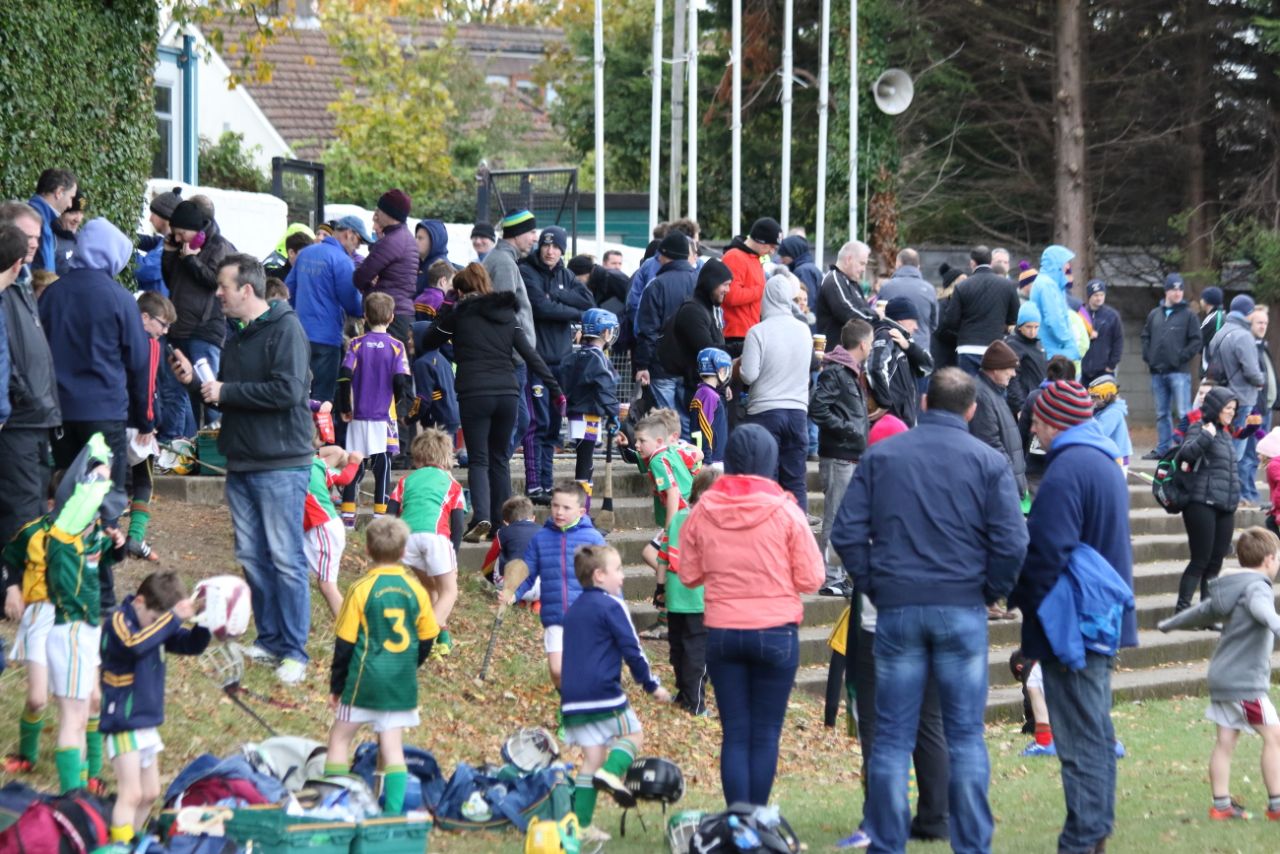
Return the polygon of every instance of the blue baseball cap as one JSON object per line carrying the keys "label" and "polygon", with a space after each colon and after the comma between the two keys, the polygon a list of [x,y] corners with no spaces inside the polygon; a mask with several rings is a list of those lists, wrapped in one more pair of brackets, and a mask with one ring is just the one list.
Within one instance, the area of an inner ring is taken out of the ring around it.
{"label": "blue baseball cap", "polygon": [[1171,272],[1164,279],[1164,290],[1177,289],[1184,289],[1184,278],[1177,272]]}
{"label": "blue baseball cap", "polygon": [[337,220],[334,226],[335,231],[340,230],[348,230],[353,231],[359,235],[363,242],[370,244],[375,242],[375,238],[371,236],[365,223],[357,215],[346,215]]}

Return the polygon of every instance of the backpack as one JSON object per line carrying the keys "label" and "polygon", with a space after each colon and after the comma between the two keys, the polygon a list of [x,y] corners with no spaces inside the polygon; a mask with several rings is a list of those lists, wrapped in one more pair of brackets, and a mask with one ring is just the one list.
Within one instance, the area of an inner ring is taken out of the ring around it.
{"label": "backpack", "polygon": [[1199,467],[1199,461],[1189,469],[1184,470],[1177,460],[1181,445],[1170,448],[1157,462],[1154,476],[1151,481],[1152,492],[1158,504],[1169,514],[1179,514],[1185,509],[1190,497],[1187,475]]}
{"label": "backpack", "polygon": [[87,854],[108,843],[110,807],[100,800],[82,791],[59,797],[42,797],[32,802],[19,816],[16,822],[0,834],[0,852],[38,852],[42,854]]}
{"label": "backpack", "polygon": [[711,814],[702,819],[690,842],[689,854],[711,854],[715,852],[755,852],[781,854],[797,854],[801,849],[801,844],[787,821],[773,808],[763,808],[744,803],[735,803],[725,811]]}

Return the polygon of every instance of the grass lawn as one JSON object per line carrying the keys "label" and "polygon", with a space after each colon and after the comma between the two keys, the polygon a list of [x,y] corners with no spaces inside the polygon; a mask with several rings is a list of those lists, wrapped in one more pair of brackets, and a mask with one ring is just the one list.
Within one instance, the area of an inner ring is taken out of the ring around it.
{"label": "grass lawn", "polygon": [[[1117,829],[1108,852],[1252,852],[1280,850],[1280,826],[1262,818],[1267,796],[1258,771],[1259,739],[1243,738],[1237,754],[1234,794],[1255,812],[1255,820],[1225,826],[1208,820],[1207,760],[1213,729],[1203,718],[1204,700],[1190,698],[1119,706],[1114,713],[1117,731],[1130,753],[1120,764]],[[501,740],[519,725],[554,724],[555,699],[546,674],[537,619],[524,610],[509,613],[487,684],[474,684],[495,609],[479,578],[462,577],[460,602],[450,626],[460,642],[450,659],[426,664],[419,673],[422,725],[406,739],[433,751],[447,775],[456,762],[497,761]],[[856,743],[822,726],[820,701],[795,694],[787,717],[775,799],[811,851],[823,850],[850,831],[861,809]],[[1056,759],[1023,759],[1017,755],[1029,739],[1010,725],[987,729],[992,763],[991,799],[997,822],[995,851],[1052,852],[1064,812]],[[266,733],[225,698],[195,660],[172,657],[162,765],[166,781],[194,756],[208,751],[222,756]],[[679,807],[711,810],[721,806],[718,770],[719,726],[653,703],[636,690],[632,698],[647,735],[643,753],[673,758],[686,774],[687,793]],[[151,526],[164,565],[178,570],[190,580],[235,569],[226,510],[170,503],[159,506]],[[325,740],[329,719],[326,695],[332,621],[319,594],[313,596],[312,666],[304,686],[284,689],[265,668],[249,666],[245,687],[301,706],[291,711],[249,701],[278,731]],[[0,750],[16,750],[17,724],[25,689],[21,668],[11,667],[0,679]],[[519,851],[523,844],[516,834],[438,834],[431,837],[431,851],[464,852]],[[608,843],[607,851],[665,851],[661,811],[646,807],[647,833],[631,818],[627,838]],[[48,789],[56,785],[52,756],[54,725],[45,726],[41,763],[29,782]],[[149,568],[134,560],[117,571],[119,590],[132,590]],[[602,797],[597,822],[616,837],[620,811]],[[665,644],[650,644],[647,650],[665,684],[671,684]],[[344,561],[344,581],[352,581],[364,567],[353,542]],[[946,846],[920,844],[911,851],[944,851]],[[0,634],[11,640],[13,624],[2,624]]]}

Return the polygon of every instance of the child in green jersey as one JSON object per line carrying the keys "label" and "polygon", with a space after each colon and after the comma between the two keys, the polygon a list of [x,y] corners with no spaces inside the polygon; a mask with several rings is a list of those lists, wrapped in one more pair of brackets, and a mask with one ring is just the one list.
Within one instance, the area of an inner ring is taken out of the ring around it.
{"label": "child in green jersey", "polygon": [[660,564],[666,568],[666,602],[668,613],[669,660],[674,670],[677,691],[674,702],[695,716],[707,714],[705,702],[707,629],[704,620],[704,591],[702,586],[691,588],[685,586],[678,577],[679,559],[679,535],[692,507],[701,495],[715,483],[721,473],[717,468],[705,467],[694,478],[690,493],[689,506],[677,511],[668,528],[668,547]]}

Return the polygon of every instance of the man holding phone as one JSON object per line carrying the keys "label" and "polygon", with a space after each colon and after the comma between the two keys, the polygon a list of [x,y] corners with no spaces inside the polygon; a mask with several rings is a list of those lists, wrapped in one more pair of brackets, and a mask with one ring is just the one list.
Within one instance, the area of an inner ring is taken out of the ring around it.
{"label": "man holding phone", "polygon": [[[205,357],[216,374],[221,362],[222,347],[226,336],[226,321],[216,296],[218,268],[225,257],[235,252],[234,246],[222,236],[215,220],[212,204],[204,197],[197,196],[178,203],[169,219],[170,237],[163,248],[162,271],[178,316],[169,331],[169,342],[193,362]],[[192,394],[191,402],[198,426],[209,426],[219,423],[221,415],[216,408],[205,404],[198,394]]]}

